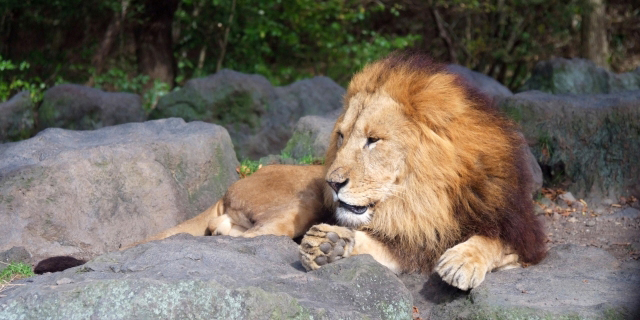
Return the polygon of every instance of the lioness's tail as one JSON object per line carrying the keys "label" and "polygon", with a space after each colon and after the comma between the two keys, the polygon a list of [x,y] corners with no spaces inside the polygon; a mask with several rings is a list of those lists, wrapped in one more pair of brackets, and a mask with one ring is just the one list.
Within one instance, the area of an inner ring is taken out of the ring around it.
{"label": "lioness's tail", "polygon": [[212,220],[224,213],[224,204],[222,198],[213,205],[198,215],[193,218],[183,222],[176,226],[166,230],[140,241],[121,248],[122,249],[126,249],[146,242],[163,239],[179,233],[187,233],[196,236],[210,235],[211,231],[209,227]]}

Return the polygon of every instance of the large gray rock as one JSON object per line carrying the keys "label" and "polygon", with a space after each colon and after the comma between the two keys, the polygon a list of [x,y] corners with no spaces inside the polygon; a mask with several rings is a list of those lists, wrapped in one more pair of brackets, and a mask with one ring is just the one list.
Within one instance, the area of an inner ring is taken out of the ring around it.
{"label": "large gray rock", "polygon": [[146,116],[142,107],[142,102],[139,95],[130,93],[115,93],[107,92],[97,89],[75,84],[61,84],[53,87],[45,91],[42,103],[38,110],[38,117],[40,130],[51,127],[79,130],[91,130],[123,123],[144,121]]}
{"label": "large gray rock", "polygon": [[617,200],[617,196],[631,194],[640,195],[640,168],[637,164],[640,156],[640,95],[640,90],[611,94],[589,95],[554,95],[536,91],[525,92],[501,99],[499,107],[519,123],[522,131],[527,138],[534,154],[546,172],[548,182],[571,183],[568,187],[572,194],[580,198],[589,198],[598,203],[606,198]]}
{"label": "large gray rock", "polygon": [[549,93],[560,94],[570,93],[575,94],[594,94],[615,93],[625,91],[640,89],[640,68],[627,73],[617,74],[608,71],[598,66],[590,60],[576,58],[572,59],[556,58],[551,60],[538,62],[534,68],[531,76],[519,91],[537,90]]}
{"label": "large gray rock", "polygon": [[[574,245],[563,245],[551,249],[546,259],[538,265],[522,269],[511,269],[488,274],[483,284],[472,290],[469,295],[447,295],[454,301],[442,301],[430,309],[431,319],[612,319],[638,319],[640,315],[640,263],[636,261],[621,263],[604,250],[591,247],[582,247]],[[434,296],[431,291],[425,290],[421,301],[427,301]]]}
{"label": "large gray rock", "polygon": [[256,159],[269,154],[279,153],[291,136],[293,127],[299,118],[306,115],[322,115],[341,107],[344,89],[327,77],[320,77],[299,81],[285,87],[274,87],[261,75],[249,75],[229,70],[222,70],[208,77],[189,80],[182,89],[163,96],[150,116],[153,118],[180,117],[188,121],[198,120],[216,123],[225,126],[230,134],[239,157]]}
{"label": "large gray rock", "polygon": [[14,143],[0,150],[0,252],[19,246],[25,247],[33,256],[34,261],[54,255],[71,255],[81,258],[88,258],[137,241],[194,216],[216,202],[237,178],[235,169],[238,165],[229,136],[224,128],[211,124],[196,122],[186,124],[181,118],[120,125],[92,131],[73,131],[61,129],[48,129],[30,139]]}
{"label": "large gray rock", "polygon": [[28,91],[22,91],[14,96],[6,102],[0,103],[0,143],[10,141],[15,141],[25,139],[30,137],[33,131],[35,122],[34,109],[34,105],[32,100]]}
{"label": "large gray rock", "polygon": [[341,260],[313,272],[305,272],[299,261],[297,244],[287,237],[265,236],[252,239],[221,237],[195,237],[179,235],[162,241],[144,244],[125,251],[105,254],[81,266],[57,273],[44,275],[21,281],[25,285],[13,287],[3,292],[6,298],[0,298],[0,319],[216,319],[411,319],[411,295],[394,274],[367,255]]}
{"label": "large gray rock", "polygon": [[476,88],[481,92],[491,97],[502,96],[510,96],[514,94],[506,87],[496,80],[486,75],[479,72],[473,71],[465,67],[455,64],[447,65],[447,70],[460,76],[467,81],[468,84]]}

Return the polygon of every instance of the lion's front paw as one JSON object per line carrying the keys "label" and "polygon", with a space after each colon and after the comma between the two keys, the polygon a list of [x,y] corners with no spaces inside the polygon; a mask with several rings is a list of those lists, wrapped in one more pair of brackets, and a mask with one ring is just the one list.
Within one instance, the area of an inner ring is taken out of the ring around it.
{"label": "lion's front paw", "polygon": [[462,290],[468,290],[476,287],[483,282],[486,274],[489,270],[489,266],[483,257],[466,249],[462,243],[449,249],[442,255],[437,264],[435,270],[441,277],[443,281]]}
{"label": "lion's front paw", "polygon": [[299,248],[300,252],[301,261],[303,265],[308,271],[315,270],[328,263],[333,262],[342,258],[350,256],[354,246],[354,231],[344,227],[334,226],[326,224],[320,224],[312,227],[305,235],[302,240]]}

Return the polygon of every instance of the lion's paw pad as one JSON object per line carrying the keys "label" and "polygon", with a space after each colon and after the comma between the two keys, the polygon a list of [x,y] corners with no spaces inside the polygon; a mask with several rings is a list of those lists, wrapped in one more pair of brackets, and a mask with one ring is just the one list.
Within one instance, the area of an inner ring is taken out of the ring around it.
{"label": "lion's paw pad", "polygon": [[439,260],[434,270],[439,274],[443,281],[462,290],[468,290],[476,287],[484,281],[485,276],[488,271],[488,265],[483,258],[475,256],[466,251],[462,248],[453,247],[444,253]]}
{"label": "lion's paw pad", "polygon": [[312,227],[305,235],[300,245],[300,251],[301,261],[304,267],[308,270],[314,270],[324,265],[349,256],[353,248],[354,238],[354,234],[352,230],[342,227],[321,224]]}

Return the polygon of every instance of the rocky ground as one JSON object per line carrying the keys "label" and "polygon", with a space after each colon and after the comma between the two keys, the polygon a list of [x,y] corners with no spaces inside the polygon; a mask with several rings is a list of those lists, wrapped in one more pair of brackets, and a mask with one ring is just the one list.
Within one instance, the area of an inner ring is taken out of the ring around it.
{"label": "rocky ground", "polygon": [[[621,198],[618,203],[608,203],[590,204],[562,190],[544,188],[541,196],[536,202],[538,216],[544,223],[548,239],[549,255],[540,265],[523,269],[502,271],[488,275],[483,285],[467,294],[447,286],[437,276],[401,275],[401,279],[414,297],[414,320],[451,318],[464,319],[523,318],[528,319],[573,317],[578,318],[635,319],[640,313],[640,295],[636,294],[635,286],[640,284],[640,202],[634,198]],[[612,306],[621,306],[629,313],[621,312]]]}
{"label": "rocky ground", "polygon": [[[587,203],[586,207],[582,202],[574,200],[569,193],[562,194],[561,191],[545,189],[546,194],[541,200],[537,201],[538,210],[542,211],[547,232],[549,246],[552,247],[563,244],[572,244],[602,248],[621,261],[636,260],[640,259],[640,202],[634,198],[623,198],[617,203],[604,203],[590,208]],[[571,199],[562,200],[567,196]]]}

